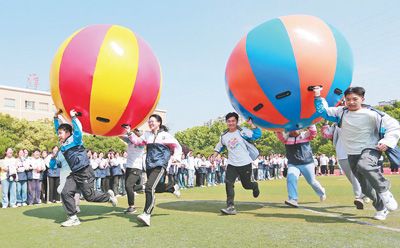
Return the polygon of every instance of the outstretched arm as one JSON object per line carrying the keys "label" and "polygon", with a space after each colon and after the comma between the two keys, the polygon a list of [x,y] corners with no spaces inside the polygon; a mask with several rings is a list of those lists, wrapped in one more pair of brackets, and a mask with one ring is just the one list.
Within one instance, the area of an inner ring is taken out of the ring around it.
{"label": "outstretched arm", "polygon": [[78,118],[76,116],[77,113],[74,109],[70,111],[70,115],[72,119],[73,133],[73,139],[75,143],[82,143],[82,135],[83,137],[82,125]]}

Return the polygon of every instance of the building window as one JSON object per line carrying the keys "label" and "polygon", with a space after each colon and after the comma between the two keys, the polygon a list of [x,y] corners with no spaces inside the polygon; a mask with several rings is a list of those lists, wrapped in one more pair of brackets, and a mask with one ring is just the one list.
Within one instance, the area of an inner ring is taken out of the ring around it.
{"label": "building window", "polygon": [[40,102],[39,103],[39,110],[42,111],[49,111],[49,104],[48,103]]}
{"label": "building window", "polygon": [[25,109],[30,110],[35,110],[35,102],[33,101],[25,101]]}
{"label": "building window", "polygon": [[15,99],[11,98],[4,98],[4,107],[13,108],[17,107],[16,106]]}

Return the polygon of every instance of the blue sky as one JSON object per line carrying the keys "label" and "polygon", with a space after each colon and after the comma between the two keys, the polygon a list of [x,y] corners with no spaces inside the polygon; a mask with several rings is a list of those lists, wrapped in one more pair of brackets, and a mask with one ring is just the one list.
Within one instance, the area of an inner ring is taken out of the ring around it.
{"label": "blue sky", "polygon": [[122,25],[130,28],[149,43],[160,62],[163,72],[163,89],[158,108],[168,110],[168,124],[173,132],[197,125],[233,110],[228,99],[225,89],[224,73],[227,60],[236,43],[251,29],[265,21],[279,16],[293,14],[306,14],[318,16],[333,25],[344,34],[352,48],[355,62],[353,84],[364,86],[367,91],[367,102],[373,104],[381,100],[399,99],[400,37],[400,1],[298,1],[294,0],[266,1],[226,1],[220,0],[182,1],[78,1],[71,0],[67,1],[0,1],[0,25],[2,33],[0,40],[0,84],[25,88],[29,73],[36,73],[39,77],[41,90],[49,90],[49,68],[54,55],[61,42],[78,29],[87,25],[104,23]]}

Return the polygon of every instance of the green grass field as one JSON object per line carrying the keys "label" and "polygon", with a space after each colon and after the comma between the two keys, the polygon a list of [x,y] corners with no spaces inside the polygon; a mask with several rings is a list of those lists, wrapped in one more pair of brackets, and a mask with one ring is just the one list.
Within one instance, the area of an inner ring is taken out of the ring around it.
{"label": "green grass field", "polygon": [[[239,212],[237,216],[222,216],[218,210],[225,206],[225,190],[223,186],[182,190],[182,197],[178,200],[171,194],[157,194],[156,207],[153,213],[151,227],[143,227],[138,224],[135,215],[126,215],[122,213],[127,204],[126,197],[119,198],[119,207],[113,208],[107,204],[99,204],[82,202],[80,218],[82,222],[80,226],[69,228],[61,228],[60,224],[66,217],[60,204],[51,204],[13,209],[0,209],[0,247],[206,247],[374,247],[397,247],[400,241],[400,211],[390,213],[386,221],[377,221],[372,219],[374,211],[370,204],[363,210],[356,210],[353,204],[353,197],[350,184],[344,176],[318,178],[327,191],[328,199],[322,203],[302,177],[299,182],[299,201],[303,208],[295,209],[286,207],[283,202],[286,198],[286,180],[265,181],[260,183],[261,195],[255,200],[250,191],[243,190],[240,183],[236,183],[236,207]],[[392,184],[392,192],[400,202],[400,176],[388,176]],[[144,204],[144,195],[138,195],[136,204],[140,212]]]}

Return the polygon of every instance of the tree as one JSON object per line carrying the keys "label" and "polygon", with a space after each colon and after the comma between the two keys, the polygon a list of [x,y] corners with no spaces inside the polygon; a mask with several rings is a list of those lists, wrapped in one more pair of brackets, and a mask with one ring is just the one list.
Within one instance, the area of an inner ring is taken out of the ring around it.
{"label": "tree", "polygon": [[[8,146],[16,149],[16,150],[25,148],[31,151],[35,148],[37,148],[50,151],[53,146],[58,145],[58,139],[54,129],[53,122],[48,120],[32,121],[22,120],[14,118],[8,115],[0,114],[0,153],[2,154]],[[83,140],[86,148],[98,151],[106,152],[110,150],[121,151],[126,150],[126,144],[117,137],[107,137],[84,135]]]}

